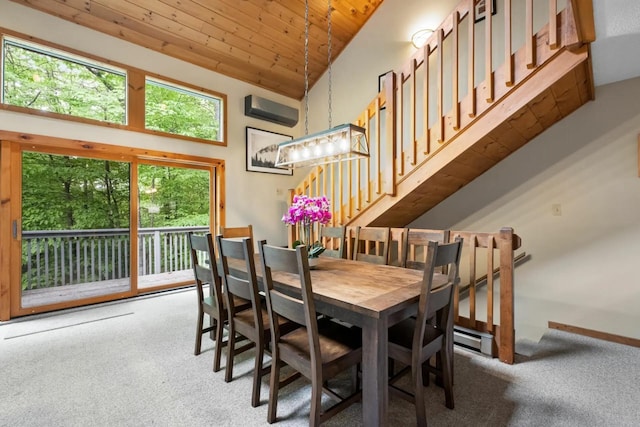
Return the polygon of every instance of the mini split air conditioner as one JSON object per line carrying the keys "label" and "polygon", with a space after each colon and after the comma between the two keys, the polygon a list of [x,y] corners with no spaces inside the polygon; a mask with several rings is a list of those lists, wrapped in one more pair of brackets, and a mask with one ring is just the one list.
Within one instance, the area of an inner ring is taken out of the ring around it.
{"label": "mini split air conditioner", "polygon": [[298,121],[298,109],[274,102],[267,99],[252,95],[245,96],[245,115],[251,117],[291,127],[295,126]]}

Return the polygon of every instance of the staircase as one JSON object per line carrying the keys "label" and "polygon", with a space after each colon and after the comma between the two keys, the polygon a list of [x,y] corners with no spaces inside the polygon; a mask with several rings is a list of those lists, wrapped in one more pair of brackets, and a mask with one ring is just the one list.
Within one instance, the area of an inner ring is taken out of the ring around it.
{"label": "staircase", "polygon": [[[291,194],[327,195],[332,203],[333,225],[404,227],[594,97],[589,45],[595,39],[592,0],[499,0],[497,14],[486,13],[486,18],[477,21],[472,0],[463,0],[435,31],[422,49],[418,50],[401,69],[387,73],[383,89],[360,115],[355,123],[367,129],[371,157],[356,161],[316,166]],[[482,322],[483,328],[473,319],[462,324],[474,330],[492,330],[492,319]],[[502,240],[513,242],[509,251],[519,248],[520,240],[515,234]],[[513,253],[510,253],[511,266],[506,262],[507,273],[513,274]],[[505,292],[513,296],[513,290],[501,286],[501,302]],[[513,318],[513,307],[504,307],[505,311]],[[473,271],[471,286],[475,286],[475,265]],[[296,240],[292,229],[290,239]],[[493,242],[489,247],[499,249]]]}

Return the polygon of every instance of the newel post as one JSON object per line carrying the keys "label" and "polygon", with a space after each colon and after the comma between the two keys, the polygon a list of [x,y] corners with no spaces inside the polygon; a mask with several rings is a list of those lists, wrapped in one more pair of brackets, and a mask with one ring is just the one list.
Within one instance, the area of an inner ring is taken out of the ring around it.
{"label": "newel post", "polygon": [[500,261],[500,319],[499,342],[498,356],[503,363],[514,364],[515,344],[514,305],[514,258],[513,253],[515,248],[514,245],[514,234],[512,228],[500,228],[498,242]]}

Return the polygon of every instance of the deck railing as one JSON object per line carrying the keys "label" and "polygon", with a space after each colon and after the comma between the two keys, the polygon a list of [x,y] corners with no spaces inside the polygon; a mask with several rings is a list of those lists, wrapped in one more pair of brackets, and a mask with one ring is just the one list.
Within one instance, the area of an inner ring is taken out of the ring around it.
{"label": "deck railing", "polygon": [[[22,281],[22,290],[28,290],[125,278],[130,277],[130,233],[128,229],[102,229],[96,230],[22,231],[23,246]],[[196,227],[142,228],[138,230],[138,245],[139,251],[137,272],[139,276],[162,273],[192,268],[187,237],[188,231],[207,232],[209,227]]]}

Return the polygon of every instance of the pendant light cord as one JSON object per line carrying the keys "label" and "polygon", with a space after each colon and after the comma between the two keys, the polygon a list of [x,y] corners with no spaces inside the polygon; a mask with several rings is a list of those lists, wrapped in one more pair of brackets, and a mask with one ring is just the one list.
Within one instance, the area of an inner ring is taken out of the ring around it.
{"label": "pendant light cord", "polygon": [[328,0],[327,20],[328,30],[327,29],[328,37],[328,45],[327,49],[328,53],[328,119],[329,129],[333,128],[332,127],[332,23],[331,14],[332,10],[331,5],[331,0]]}
{"label": "pendant light cord", "polygon": [[309,51],[309,0],[305,0],[305,33],[304,56],[304,80],[305,120],[305,136],[308,135],[308,114],[309,108],[308,95],[308,91],[309,83],[308,85]]}

